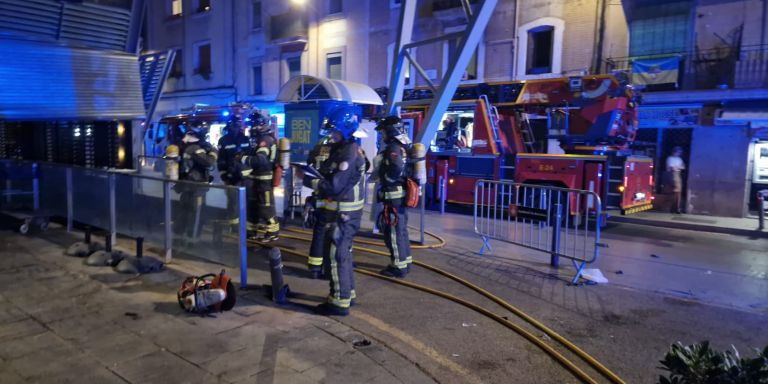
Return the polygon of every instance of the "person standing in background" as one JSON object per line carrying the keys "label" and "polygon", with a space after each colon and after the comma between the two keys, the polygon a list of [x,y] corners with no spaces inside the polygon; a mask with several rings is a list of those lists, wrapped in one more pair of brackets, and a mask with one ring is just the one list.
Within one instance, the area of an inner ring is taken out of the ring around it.
{"label": "person standing in background", "polygon": [[669,183],[674,196],[673,199],[673,204],[671,208],[671,212],[677,214],[681,214],[681,197],[683,186],[682,171],[685,170],[685,164],[681,157],[683,153],[682,149],[679,145],[673,148],[672,155],[669,156],[666,161],[666,171],[667,169]]}

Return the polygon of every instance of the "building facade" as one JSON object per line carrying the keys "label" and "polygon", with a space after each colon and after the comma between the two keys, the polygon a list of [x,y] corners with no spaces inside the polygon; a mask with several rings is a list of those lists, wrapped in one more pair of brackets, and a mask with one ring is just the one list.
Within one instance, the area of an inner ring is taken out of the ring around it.
{"label": "building facade", "polygon": [[[683,146],[688,167],[685,195],[687,212],[743,217],[754,205],[754,193],[764,185],[759,182],[761,140],[768,139],[766,113],[760,108],[768,102],[767,0],[499,0],[477,51],[464,74],[463,83],[523,80],[569,75],[614,72],[630,78],[643,95],[636,152],[656,158],[659,199],[657,205],[664,206],[664,161],[675,146]],[[233,102],[250,102],[275,112],[282,110],[275,100],[279,88],[291,77],[302,74],[361,82],[376,88],[388,86],[402,0],[355,1],[351,0],[160,0],[149,2],[145,48],[149,50],[176,49],[178,56],[155,116],[173,113],[197,103],[223,105]],[[419,1],[414,40],[439,36],[466,28],[466,20],[459,0]],[[429,78],[439,81],[456,51],[457,42],[448,41],[419,47],[415,55]],[[427,84],[409,67],[405,88]],[[765,177],[768,184],[768,163]]]}

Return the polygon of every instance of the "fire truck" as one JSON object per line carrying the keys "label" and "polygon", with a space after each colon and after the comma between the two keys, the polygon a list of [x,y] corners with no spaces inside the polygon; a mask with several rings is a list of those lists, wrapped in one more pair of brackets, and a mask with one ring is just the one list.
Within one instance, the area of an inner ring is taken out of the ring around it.
{"label": "fire truck", "polygon": [[[213,106],[198,104],[181,110],[179,114],[164,116],[156,123],[151,126],[146,130],[144,139],[145,155],[150,156],[161,157],[167,145],[180,143],[188,124],[194,120],[208,125],[208,134],[207,141],[215,146],[223,134],[223,129],[231,115],[239,117],[241,121],[245,120],[250,112],[255,111],[250,105],[237,103],[224,106]],[[273,125],[277,120],[273,119]],[[246,131],[246,136],[250,133]]]}
{"label": "fire truck", "polygon": [[[601,197],[604,209],[620,211],[625,214],[651,209],[653,198],[653,163],[651,158],[632,155],[630,148],[635,136],[637,124],[637,98],[630,87],[610,75],[595,75],[535,80],[462,85],[457,90],[448,111],[444,114],[442,126],[431,143],[427,159],[428,181],[433,199],[438,199],[441,182],[445,189],[447,202],[473,205],[475,182],[482,179],[509,180],[528,184],[547,185],[593,191]],[[402,116],[414,136],[420,128],[428,100],[432,97],[430,89],[416,88],[405,93]]]}

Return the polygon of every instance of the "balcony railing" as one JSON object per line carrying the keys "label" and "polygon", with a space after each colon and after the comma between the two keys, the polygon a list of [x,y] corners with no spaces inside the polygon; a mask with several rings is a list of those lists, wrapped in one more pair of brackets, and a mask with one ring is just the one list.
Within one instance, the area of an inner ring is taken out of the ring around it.
{"label": "balcony railing", "polygon": [[645,91],[680,90],[722,89],[737,88],[761,88],[768,87],[768,45],[754,45],[750,46],[732,47],[727,46],[691,52],[682,52],[643,56],[616,58],[610,58],[606,60],[606,71],[611,72],[617,71],[626,72],[631,79],[634,60],[655,59],[676,56],[680,58],[677,83],[657,84],[650,84],[645,87]]}

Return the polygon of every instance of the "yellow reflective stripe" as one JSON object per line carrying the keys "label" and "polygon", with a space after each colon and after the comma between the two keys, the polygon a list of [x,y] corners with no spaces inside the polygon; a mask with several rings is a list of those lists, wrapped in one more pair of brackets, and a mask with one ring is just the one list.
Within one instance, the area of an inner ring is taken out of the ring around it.
{"label": "yellow reflective stripe", "polygon": [[276,153],[277,152],[276,145],[274,144],[272,144],[269,149],[270,151],[270,161],[273,162],[275,161]]}
{"label": "yellow reflective stripe", "polygon": [[265,191],[265,206],[267,207],[271,206],[270,197],[270,191]]}
{"label": "yellow reflective stripe", "polygon": [[265,175],[255,175],[251,176],[252,179],[259,180],[271,180],[273,179],[273,175],[271,174],[267,174]]}
{"label": "yellow reflective stripe", "polygon": [[348,308],[350,305],[350,299],[342,299],[340,296],[340,286],[338,268],[338,264],[335,257],[337,248],[333,242],[331,242],[330,251],[330,258],[331,279],[333,286],[333,293],[329,295],[327,301],[332,304],[342,308]]}
{"label": "yellow reflective stripe", "polygon": [[400,191],[385,192],[384,195],[385,199],[394,199],[401,198],[405,197],[405,192],[402,190],[398,190]]}
{"label": "yellow reflective stripe", "polygon": [[311,266],[322,266],[323,257],[311,257],[311,255],[308,259],[308,264]]}
{"label": "yellow reflective stripe", "polygon": [[256,151],[256,153],[262,153],[268,155],[269,155],[269,149],[265,147],[259,147]]}
{"label": "yellow reflective stripe", "polygon": [[363,209],[364,205],[364,200],[357,200],[359,201],[349,202],[340,202],[339,205],[339,211],[346,212],[359,210]]}
{"label": "yellow reflective stripe", "polygon": [[407,256],[406,261],[404,261],[408,264],[409,264],[413,262],[413,260],[412,256]]}
{"label": "yellow reflective stripe", "polygon": [[241,172],[242,176],[249,176],[252,172],[252,170],[250,169],[245,169],[247,170],[242,170]]}

